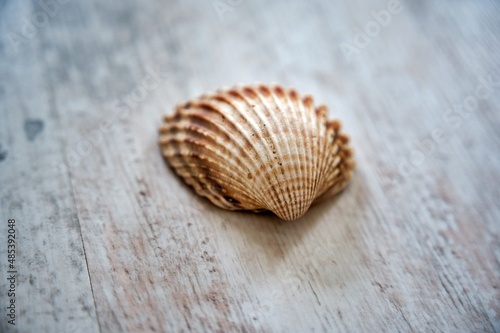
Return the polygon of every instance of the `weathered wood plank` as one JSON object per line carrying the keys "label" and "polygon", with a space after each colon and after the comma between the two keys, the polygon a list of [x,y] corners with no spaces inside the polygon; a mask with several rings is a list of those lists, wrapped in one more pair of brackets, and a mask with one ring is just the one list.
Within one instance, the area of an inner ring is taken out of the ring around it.
{"label": "weathered wood plank", "polygon": [[[63,157],[64,138],[66,129],[61,127],[58,101],[58,81],[46,81],[50,70],[39,56],[44,37],[31,39],[25,49],[16,53],[4,38],[6,33],[17,27],[4,24],[0,29],[2,38],[0,69],[0,168],[1,235],[0,264],[1,317],[0,332],[98,332],[96,313],[87,266],[84,246],[73,191],[68,171],[59,173],[53,166],[54,161]],[[7,259],[7,223],[8,219],[15,219],[16,239],[15,282],[14,295],[6,294],[12,288],[6,277],[11,275]],[[0,5],[2,23],[31,12],[34,7],[27,3],[17,4],[11,2]],[[6,308],[11,299],[15,299],[15,325],[9,323]]]}
{"label": "weathered wood plank", "polygon": [[[38,288],[20,279],[20,301],[31,299],[19,317],[27,331],[37,326],[46,331],[62,330],[62,323],[85,332],[146,331],[391,331],[500,331],[500,210],[496,183],[500,177],[499,114],[500,99],[499,6],[495,1],[432,2],[428,1],[352,1],[347,3],[284,1],[221,1],[184,2],[68,2],[15,54],[2,34],[2,103],[0,143],[8,155],[0,164],[2,170],[2,210],[26,221],[18,231],[29,244],[20,244],[22,272],[37,272]],[[283,83],[314,94],[317,101],[331,105],[331,115],[340,118],[352,136],[359,168],[351,185],[340,197],[317,206],[299,221],[285,223],[272,216],[222,211],[194,195],[163,163],[155,140],[161,117],[178,102],[224,85],[255,81]],[[40,7],[16,5],[4,3],[2,31],[19,31],[18,19]],[[81,297],[86,306],[67,306],[59,316],[60,306]],[[44,129],[35,136],[38,118],[44,121]],[[62,262],[68,275],[58,274]],[[356,34],[369,28],[367,37]],[[77,265],[66,265],[70,257]]]}

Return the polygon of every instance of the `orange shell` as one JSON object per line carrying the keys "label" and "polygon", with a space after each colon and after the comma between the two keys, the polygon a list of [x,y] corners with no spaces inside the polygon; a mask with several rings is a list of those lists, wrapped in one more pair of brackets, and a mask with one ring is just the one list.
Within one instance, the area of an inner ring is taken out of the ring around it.
{"label": "orange shell", "polygon": [[340,132],[340,124],[337,120],[327,121],[327,106],[315,107],[312,96],[301,96],[293,89],[286,90],[277,85],[268,86],[257,84],[249,86],[238,86],[203,95],[177,107],[175,114],[166,116],[159,131],[160,135],[159,143],[163,154],[174,171],[200,195],[206,197],[218,207],[229,210],[271,211],[284,220],[293,220],[302,216],[313,203],[333,196],[345,188],[352,175],[355,164],[352,158],[352,151],[348,144],[348,137]]}

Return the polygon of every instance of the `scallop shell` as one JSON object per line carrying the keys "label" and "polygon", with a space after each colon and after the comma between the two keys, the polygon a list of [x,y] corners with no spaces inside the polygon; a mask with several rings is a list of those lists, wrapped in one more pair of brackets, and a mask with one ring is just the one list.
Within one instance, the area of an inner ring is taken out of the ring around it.
{"label": "scallop shell", "polygon": [[353,173],[354,163],[347,136],[341,133],[339,120],[327,121],[327,106],[314,107],[313,97],[307,95],[302,97],[293,89],[286,90],[277,85],[268,86],[259,84],[218,90],[177,106],[175,114],[165,116],[164,123],[159,130],[160,136],[159,142],[163,155],[176,173],[200,195],[206,197],[218,207],[229,210],[271,211],[284,220],[293,220],[302,216],[312,204],[335,195],[347,185]]}

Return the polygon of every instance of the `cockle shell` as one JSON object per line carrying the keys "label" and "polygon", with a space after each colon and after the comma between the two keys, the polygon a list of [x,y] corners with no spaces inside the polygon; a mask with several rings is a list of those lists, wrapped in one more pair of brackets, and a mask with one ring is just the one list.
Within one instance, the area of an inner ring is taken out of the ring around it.
{"label": "cockle shell", "polygon": [[159,142],[163,155],[176,173],[200,195],[206,197],[214,204],[224,209],[233,210],[271,211],[284,220],[293,220],[302,216],[312,204],[336,194],[346,186],[352,175],[354,166],[351,149],[348,145],[348,137],[340,132],[340,122],[327,120],[327,106],[314,107],[313,97],[307,95],[302,97],[293,89],[284,90],[281,86],[256,84],[248,86],[238,86],[206,94],[177,106],[175,114],[165,116],[164,122],[159,131]]}

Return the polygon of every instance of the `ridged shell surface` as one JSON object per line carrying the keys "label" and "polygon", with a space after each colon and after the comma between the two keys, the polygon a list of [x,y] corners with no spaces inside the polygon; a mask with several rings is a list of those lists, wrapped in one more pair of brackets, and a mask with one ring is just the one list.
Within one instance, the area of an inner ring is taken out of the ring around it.
{"label": "ridged shell surface", "polygon": [[293,220],[302,216],[313,203],[335,195],[345,187],[351,177],[354,166],[351,150],[348,146],[348,137],[340,132],[340,124],[337,120],[327,121],[328,110],[325,106],[314,107],[313,97],[307,95],[302,97],[293,89],[284,89],[280,86],[256,84],[222,89],[178,105],[174,114],[166,116],[160,130],[159,142],[163,155],[176,173],[200,195],[208,198],[213,204],[228,210],[272,211],[282,219]]}

